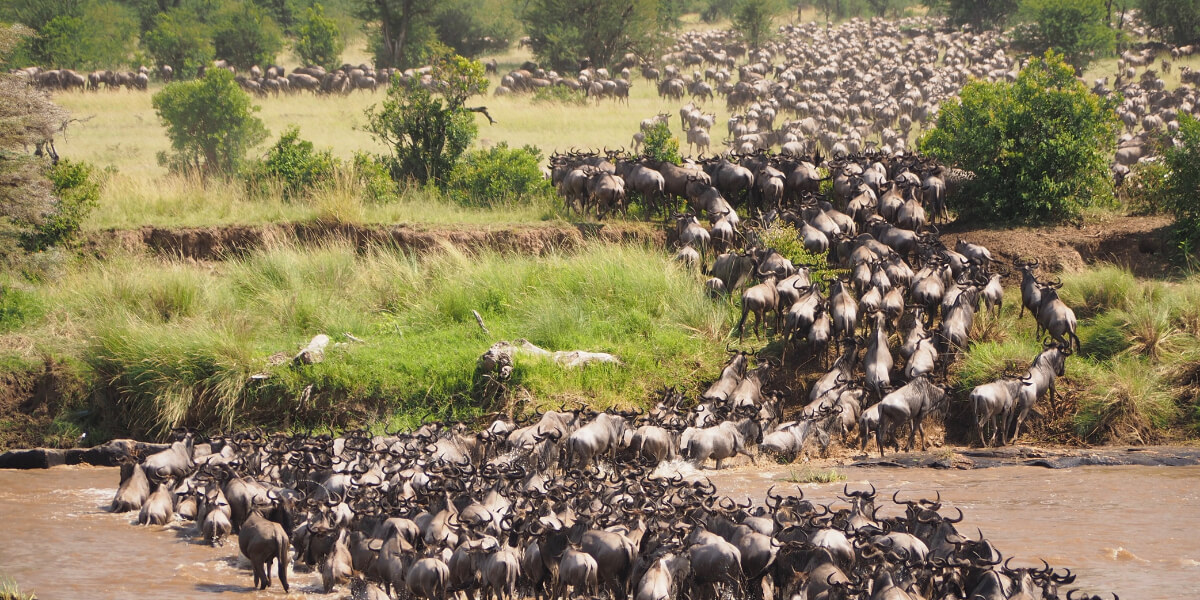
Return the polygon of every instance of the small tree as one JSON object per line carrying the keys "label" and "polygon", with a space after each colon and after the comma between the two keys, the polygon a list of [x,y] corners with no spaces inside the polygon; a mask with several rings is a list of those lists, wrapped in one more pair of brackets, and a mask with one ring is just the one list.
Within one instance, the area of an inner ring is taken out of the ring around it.
{"label": "small tree", "polygon": [[1063,55],[1068,63],[1075,67],[1077,73],[1081,73],[1086,66],[1095,59],[1112,51],[1116,42],[1116,32],[1109,25],[1104,0],[1023,0],[1019,16],[1023,22],[1015,31],[1015,41],[1018,46],[1036,55],[1040,55],[1051,49]]}
{"label": "small tree", "polygon": [[1112,195],[1108,179],[1108,165],[1119,128],[1114,101],[1091,93],[1074,75],[1073,69],[1056,54],[1049,52],[1042,58],[1032,60],[1020,73],[1015,83],[972,82],[963,88],[959,100],[944,104],[935,127],[921,142],[923,151],[975,173],[976,177],[966,186],[957,203],[960,215],[986,220],[1036,222],[1077,218],[1082,208]]}
{"label": "small tree", "polygon": [[470,58],[474,58],[485,52],[491,52],[506,49],[519,30],[519,26],[506,0],[443,0],[432,17],[432,25],[441,41],[453,49],[455,53]]}
{"label": "small tree", "polygon": [[123,5],[100,0],[90,0],[86,2],[45,3],[52,7],[46,10],[58,10],[48,21],[37,23],[38,19],[50,16],[50,12],[27,10],[22,13],[35,21],[25,24],[37,28],[36,34],[27,38],[25,45],[19,52],[23,60],[47,67],[81,69],[112,67],[123,64],[127,61],[134,37],[137,32],[137,19],[133,11]]}
{"label": "small tree", "polygon": [[171,65],[178,78],[182,79],[195,77],[201,67],[207,64],[214,58],[215,52],[208,27],[192,11],[175,9],[158,15],[155,19],[154,27],[144,35],[143,41],[149,54],[158,65]]}
{"label": "small tree", "polygon": [[341,54],[344,48],[344,40],[341,32],[334,20],[325,16],[324,8],[318,3],[307,9],[299,28],[295,49],[305,65],[319,65],[328,69],[334,68],[340,64]]}
{"label": "small tree", "polygon": [[219,14],[212,32],[213,44],[217,57],[225,60],[240,70],[245,70],[255,65],[268,65],[274,62],[276,56],[283,46],[283,36],[278,26],[266,13],[251,2],[227,5]]}
{"label": "small tree", "polygon": [[785,9],[783,3],[777,0],[741,0],[734,5],[732,16],[734,29],[740,32],[747,43],[754,48],[759,48],[774,36],[774,28],[771,21]]}
{"label": "small tree", "polygon": [[1016,13],[1019,0],[921,0],[932,11],[946,14],[952,23],[959,25],[970,25],[977,29],[984,29],[1003,28],[1010,18]]}
{"label": "small tree", "polygon": [[160,119],[166,127],[174,152],[171,156],[160,152],[159,161],[175,170],[194,170],[202,174],[234,173],[249,149],[266,139],[267,132],[261,120],[252,114],[260,109],[251,103],[250,97],[237,85],[232,74],[224,69],[211,69],[203,79],[169,84],[153,96],[152,103]]}
{"label": "small tree", "polygon": [[434,62],[432,77],[438,84],[434,92],[422,85],[416,77],[405,83],[397,77],[388,91],[388,97],[378,110],[374,107],[367,110],[367,131],[391,150],[390,166],[394,179],[413,179],[422,184],[433,183],[443,187],[454,166],[476,134],[473,112],[487,112],[482,108],[467,108],[465,103],[471,96],[484,93],[488,84],[482,64],[456,55],[443,55]]}
{"label": "small tree", "polygon": [[557,70],[577,70],[581,59],[588,58],[594,67],[609,66],[629,51],[646,57],[662,41],[660,35],[665,21],[669,20],[671,12],[657,0],[530,0],[523,16],[534,54]]}
{"label": "small tree", "polygon": [[1163,39],[1175,44],[1187,44],[1200,39],[1200,3],[1193,0],[1141,0],[1141,17]]}
{"label": "small tree", "polygon": [[653,160],[663,162],[669,162],[677,165],[682,162],[678,139],[671,134],[670,127],[665,123],[658,122],[646,133],[644,139],[644,154]]}

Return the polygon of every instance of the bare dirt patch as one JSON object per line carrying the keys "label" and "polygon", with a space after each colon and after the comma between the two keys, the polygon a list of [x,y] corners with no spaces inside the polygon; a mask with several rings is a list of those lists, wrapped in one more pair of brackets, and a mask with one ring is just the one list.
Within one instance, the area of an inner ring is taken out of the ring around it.
{"label": "bare dirt patch", "polygon": [[987,247],[995,258],[1008,262],[1018,258],[1041,260],[1041,270],[1051,272],[1072,272],[1079,271],[1092,264],[1104,262],[1125,266],[1139,277],[1160,277],[1168,273],[1170,268],[1163,254],[1170,218],[1163,216],[1122,216],[1080,226],[1066,225],[1047,227],[1021,227],[1010,229],[991,229],[955,223],[943,228],[941,232],[941,240],[951,248],[960,239]]}

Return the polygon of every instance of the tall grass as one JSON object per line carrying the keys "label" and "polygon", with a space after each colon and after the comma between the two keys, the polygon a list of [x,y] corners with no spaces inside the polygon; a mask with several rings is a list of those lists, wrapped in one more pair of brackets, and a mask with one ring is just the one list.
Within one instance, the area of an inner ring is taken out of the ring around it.
{"label": "tall grass", "polygon": [[1173,425],[1178,413],[1174,398],[1158,366],[1143,358],[1132,356],[1120,356],[1107,363],[1083,394],[1074,421],[1077,432],[1084,440],[1112,441],[1143,444],[1156,442],[1162,439],[1164,430]]}
{"label": "tall grass", "polygon": [[[139,256],[117,256],[83,263],[64,276],[37,289],[38,300],[52,309],[1,340],[22,334],[42,341],[32,350],[78,357],[94,379],[101,412],[127,428],[123,433],[158,435],[182,425],[212,430],[260,424],[278,427],[410,422],[428,416],[464,418],[487,410],[473,396],[475,360],[495,341],[523,338],[548,350],[585,350],[614,353],[623,363],[568,371],[548,362],[518,360],[509,386],[542,406],[577,400],[599,407],[639,405],[656,389],[670,385],[694,386],[720,368],[724,337],[732,320],[730,306],[709,300],[693,274],[675,266],[653,249],[636,246],[598,246],[533,258],[490,252],[469,255],[450,248],[417,257],[382,246],[359,250],[347,243],[308,249],[286,244],[265,248],[214,266]],[[329,334],[335,342],[321,364],[293,367],[289,359],[317,333]],[[492,335],[484,335],[471,313],[480,312]]]}

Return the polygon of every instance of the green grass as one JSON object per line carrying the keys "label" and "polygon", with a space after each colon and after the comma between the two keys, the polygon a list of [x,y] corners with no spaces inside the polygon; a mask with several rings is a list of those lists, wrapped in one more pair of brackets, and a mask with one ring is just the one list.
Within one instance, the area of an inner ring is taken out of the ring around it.
{"label": "green grass", "polygon": [[[1062,298],[1078,315],[1081,352],[1068,358],[1067,373],[1057,388],[1069,398],[1065,404],[1060,400],[1056,417],[1069,417],[1068,430],[1080,440],[1096,443],[1154,443],[1182,435],[1200,423],[1200,411],[1196,402],[1200,395],[1200,313],[1200,277],[1176,282],[1137,279],[1124,268],[1100,264],[1083,272],[1063,275]],[[1028,314],[1016,320],[1020,289],[1008,288],[1006,307],[988,330],[1004,331],[990,342],[978,335],[979,319],[974,336],[977,340],[955,368],[956,388],[963,399],[972,387],[1003,377],[1021,375],[1041,349],[1041,341],[1034,338],[1034,322]]]}
{"label": "green grass", "polygon": [[[103,416],[111,432],[158,435],[178,425],[212,430],[257,425],[286,428],[316,425],[409,424],[426,417],[465,418],[490,409],[473,398],[475,360],[495,341],[522,338],[549,350],[579,349],[614,353],[623,363],[567,371],[541,361],[519,361],[509,385],[515,396],[528,395],[539,406],[579,400],[599,408],[641,404],[664,385],[694,387],[719,369],[733,310],[708,298],[694,276],[671,263],[657,250],[636,246],[598,246],[533,258],[486,252],[469,256],[451,249],[417,257],[379,246],[362,251],[346,243],[317,247],[275,246],[215,265],[120,255],[102,261],[86,260],[36,289],[37,300],[51,309],[0,339],[10,356],[62,355],[73,358],[94,384],[95,416]],[[300,367],[268,364],[273,353],[289,359],[316,333],[328,333],[335,341],[322,364]],[[470,311],[478,309],[493,335],[484,336]],[[27,348],[17,342],[37,340]]]}

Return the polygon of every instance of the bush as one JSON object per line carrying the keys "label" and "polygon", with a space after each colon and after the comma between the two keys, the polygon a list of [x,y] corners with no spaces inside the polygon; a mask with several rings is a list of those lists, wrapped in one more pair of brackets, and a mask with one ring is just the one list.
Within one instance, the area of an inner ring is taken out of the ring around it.
{"label": "bush", "polygon": [[1026,22],[1014,30],[1015,45],[1037,55],[1052,49],[1064,55],[1066,62],[1074,66],[1079,74],[1092,61],[1111,52],[1116,42],[1116,31],[1109,26],[1104,0],[1023,0],[1020,12],[1021,18]]}
{"label": "bush", "polygon": [[309,194],[317,188],[330,182],[336,173],[338,163],[329,150],[316,151],[312,143],[299,138],[299,129],[293,126],[288,128],[268,151],[266,157],[249,170],[246,179],[250,190],[264,193],[272,181],[281,184],[284,197],[289,199]]}
{"label": "bush", "polygon": [[677,165],[682,163],[678,139],[672,135],[669,125],[660,122],[655,124],[645,135],[644,142],[644,154],[653,160],[669,162]]}
{"label": "bush", "polygon": [[1118,194],[1118,200],[1133,214],[1153,215],[1163,213],[1169,210],[1164,205],[1163,201],[1169,168],[1162,160],[1153,160],[1138,163],[1132,166],[1129,173],[1117,190]]}
{"label": "bush", "polygon": [[341,54],[345,46],[342,33],[333,19],[326,17],[322,5],[318,3],[306,9],[304,19],[299,28],[295,46],[296,52],[306,65],[319,65],[328,69],[332,69],[339,65]]}
{"label": "bush", "polygon": [[828,254],[813,254],[806,249],[798,232],[792,225],[785,223],[776,223],[759,234],[760,243],[765,247],[774,249],[798,267],[806,265],[810,266],[810,280],[814,282],[825,282],[838,276],[841,270],[829,266],[827,260]]}
{"label": "bush", "polygon": [[1181,45],[1191,43],[1200,37],[1200,4],[1192,0],[1141,0],[1140,4],[1141,12],[1141,17],[1161,38],[1174,44]]}
{"label": "bush", "polygon": [[959,215],[978,220],[1036,223],[1077,219],[1084,207],[1100,204],[1111,197],[1108,165],[1119,129],[1114,100],[1092,94],[1059,55],[1049,52],[1042,58],[1032,60],[1020,73],[1015,83],[972,82],[963,88],[958,101],[946,102],[939,114],[937,126],[921,140],[921,149],[943,161],[974,172],[977,177],[966,184],[958,199]]}
{"label": "bush", "polygon": [[586,94],[582,89],[574,90],[565,86],[559,85],[552,85],[536,89],[533,95],[532,100],[534,104],[539,104],[558,103],[565,104],[586,105],[588,100]]}
{"label": "bush", "polygon": [[1188,114],[1180,112],[1178,119],[1180,126],[1177,136],[1178,144],[1168,144],[1164,150],[1163,161],[1169,175],[1164,178],[1161,193],[1162,206],[1175,217],[1174,232],[1180,251],[1186,255],[1194,255],[1196,249],[1200,247],[1200,205],[1195,201],[1200,185],[1200,121]]}
{"label": "bush", "polygon": [[20,236],[20,244],[27,251],[42,251],[51,247],[71,245],[79,234],[83,220],[99,205],[100,186],[93,167],[87,163],[63,159],[49,169],[48,173],[56,200],[50,212]]}
{"label": "bush", "polygon": [[366,153],[356,152],[353,161],[353,169],[355,180],[361,185],[364,199],[377,203],[386,203],[396,201],[399,197],[397,185],[391,178],[388,167],[376,158]]}
{"label": "bush", "polygon": [[193,12],[183,9],[174,9],[167,12],[158,14],[154,20],[154,27],[143,35],[143,41],[148,52],[157,65],[171,65],[177,78],[184,79],[195,77],[201,67],[213,60],[215,53],[208,27]]}
{"label": "bush", "polygon": [[236,172],[248,150],[265,139],[267,132],[261,120],[252,114],[260,109],[251,103],[251,98],[235,83],[233,74],[223,69],[211,69],[202,80],[170,83],[152,97],[152,102],[158,116],[165,126],[174,151],[173,155],[159,153],[159,161],[176,171],[196,171],[203,175]]}
{"label": "bush", "polygon": [[473,112],[463,106],[470,96],[485,93],[488,82],[481,64],[461,57],[444,55],[434,62],[433,80],[447,82],[434,92],[422,85],[417,77],[405,82],[397,78],[388,91],[388,97],[379,108],[373,107],[366,111],[367,131],[391,150],[391,156],[387,157],[393,179],[412,179],[423,185],[429,183],[444,187],[456,163],[469,146],[477,132]]}
{"label": "bush", "polygon": [[505,141],[494,147],[486,150],[478,150],[467,153],[455,168],[448,187],[450,196],[463,206],[490,207],[526,200],[538,196],[549,196],[553,194],[552,186],[543,176],[540,168],[541,152],[536,147],[527,145],[522,148],[510,148]]}
{"label": "bush", "polygon": [[271,18],[252,2],[229,3],[218,15],[212,31],[213,44],[217,57],[225,60],[239,70],[246,70],[255,65],[265,66],[274,63],[276,56],[283,46],[283,35],[279,28]]}

